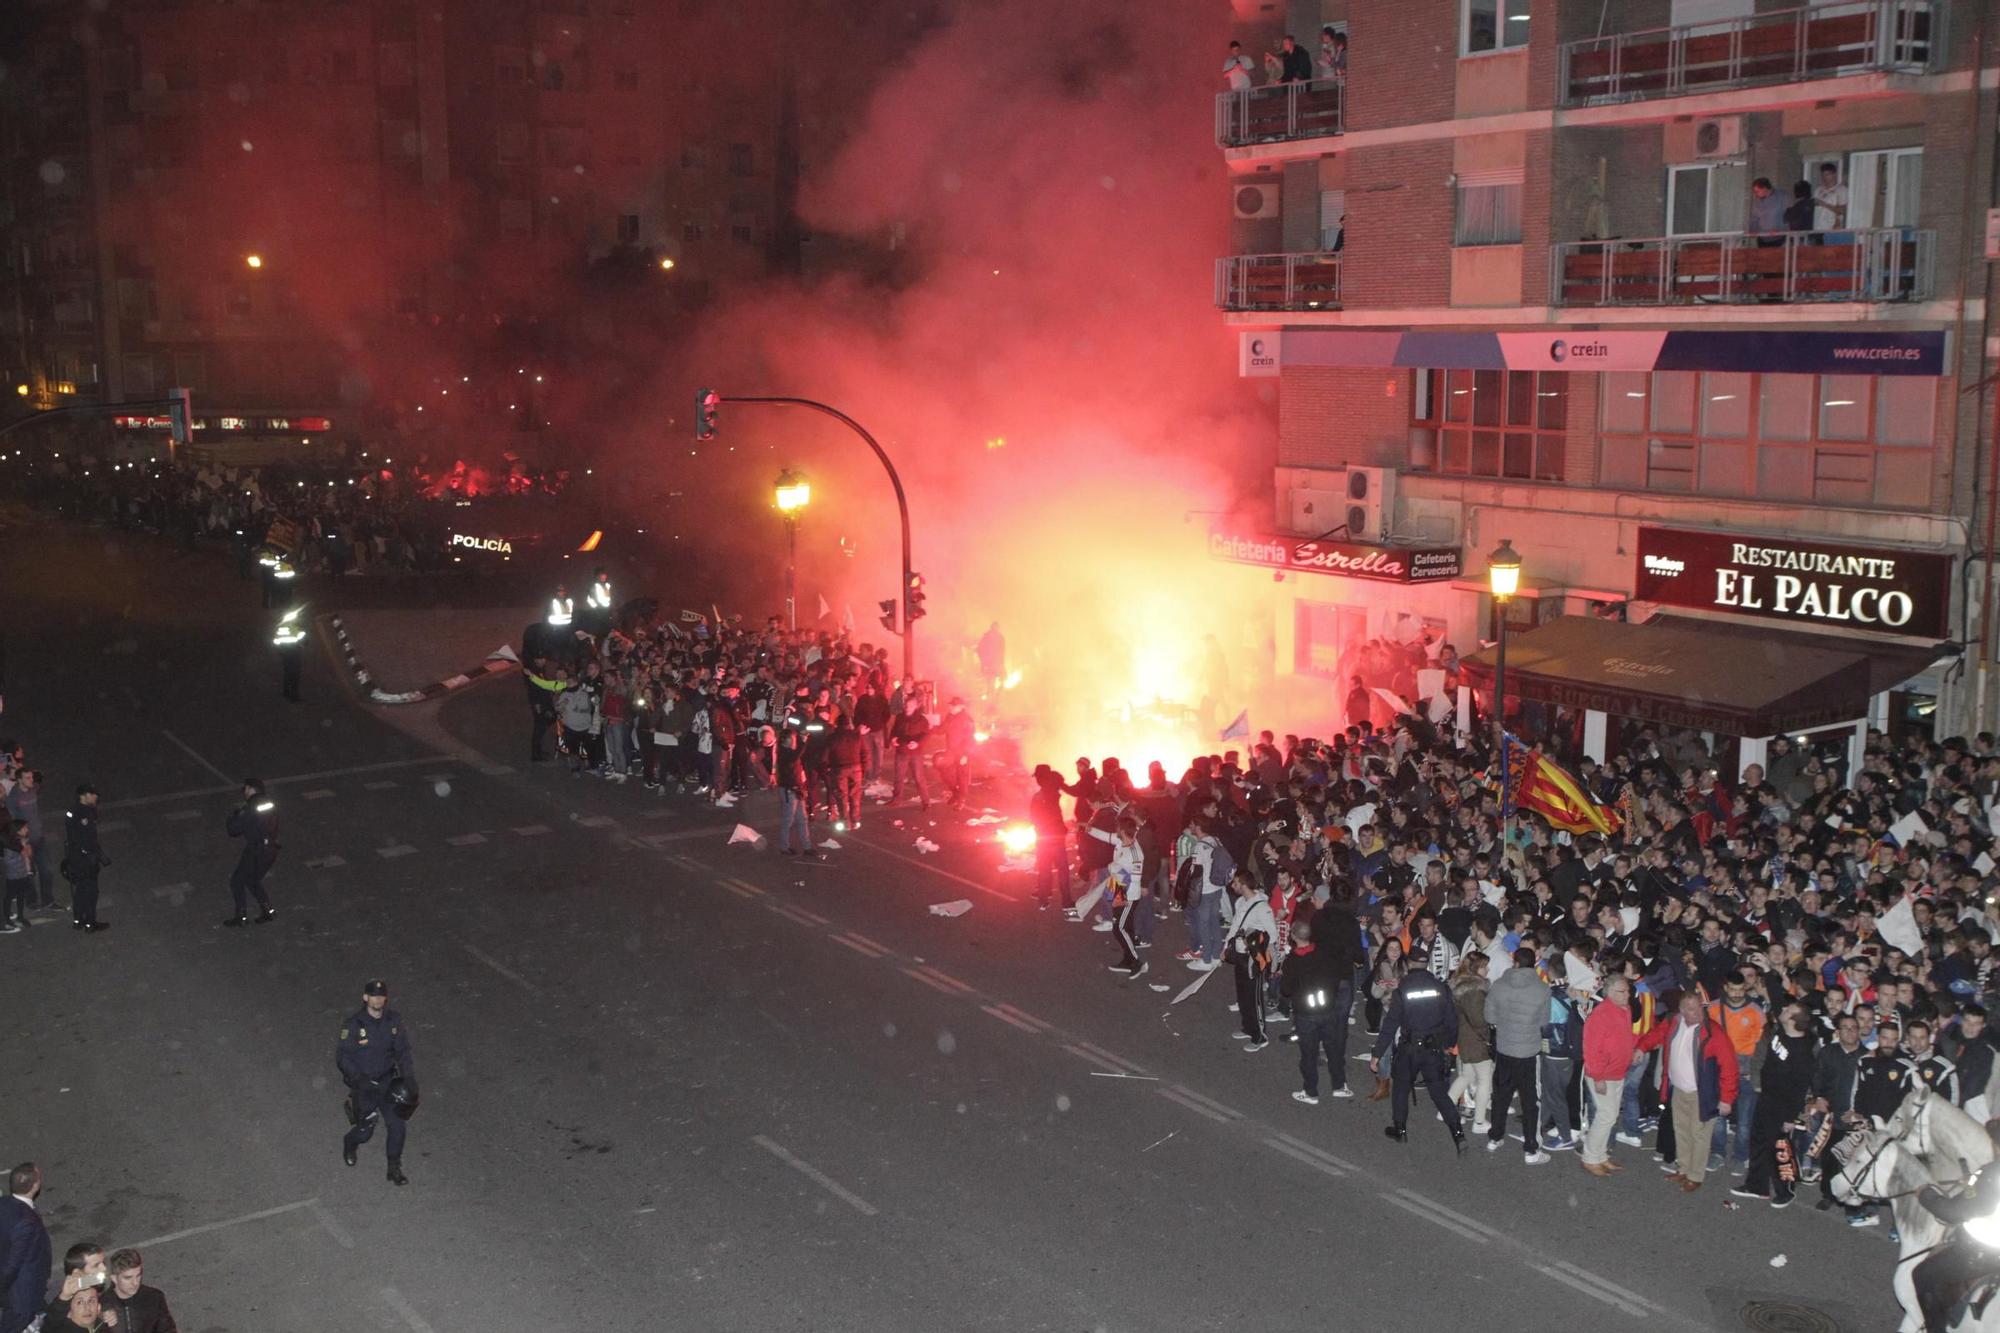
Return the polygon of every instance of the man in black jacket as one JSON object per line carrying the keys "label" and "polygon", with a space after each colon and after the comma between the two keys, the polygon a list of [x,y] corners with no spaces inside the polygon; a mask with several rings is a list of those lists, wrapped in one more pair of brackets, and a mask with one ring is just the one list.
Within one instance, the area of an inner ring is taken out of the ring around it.
{"label": "man in black jacket", "polygon": [[1812,1087],[1815,1070],[1815,1038],[1803,1006],[1795,1002],[1781,1008],[1776,1032],[1772,1033],[1762,1069],[1750,1133],[1749,1162],[1744,1181],[1730,1192],[1739,1197],[1765,1199],[1776,1208],[1788,1207],[1794,1196],[1796,1173],[1788,1181],[1779,1170],[1777,1147],[1786,1125],[1801,1118]]}
{"label": "man in black jacket", "polygon": [[914,786],[923,809],[927,811],[931,802],[922,759],[922,750],[930,731],[929,719],[921,710],[920,700],[913,694],[906,698],[903,713],[895,718],[891,728],[890,740],[894,750],[894,787],[889,804],[899,804],[903,798],[906,777]]}
{"label": "man in black jacket", "polygon": [[143,1284],[143,1261],[139,1251],[128,1248],[113,1252],[107,1266],[111,1281],[110,1291],[103,1295],[102,1303],[104,1310],[117,1313],[117,1333],[178,1333],[178,1328],[162,1292],[157,1288]]}
{"label": "man in black jacket", "polygon": [[259,924],[268,923],[275,915],[262,880],[278,857],[278,823],[274,803],[267,798],[262,781],[250,777],[243,784],[243,802],[227,817],[226,830],[229,836],[244,838],[244,846],[230,881],[235,914],[221,923],[224,927],[240,927],[253,920],[248,914],[248,898],[254,897],[260,909],[254,921]]}
{"label": "man in black jacket", "polygon": [[1303,1090],[1292,1093],[1293,1099],[1307,1105],[1319,1104],[1319,1056],[1324,1048],[1336,1097],[1352,1097],[1345,1085],[1344,1052],[1347,1009],[1351,1002],[1353,969],[1337,948],[1323,947],[1317,940],[1311,920],[1294,923],[1290,937],[1291,951],[1284,962],[1280,990],[1290,1004],[1297,1039]]}
{"label": "man in black jacket", "polygon": [[99,894],[98,877],[101,869],[110,865],[110,859],[103,854],[98,836],[97,817],[98,794],[94,786],[87,783],[78,786],[75,805],[65,814],[66,840],[63,866],[72,886],[73,929],[94,933],[108,929],[108,924],[97,919],[96,909]]}

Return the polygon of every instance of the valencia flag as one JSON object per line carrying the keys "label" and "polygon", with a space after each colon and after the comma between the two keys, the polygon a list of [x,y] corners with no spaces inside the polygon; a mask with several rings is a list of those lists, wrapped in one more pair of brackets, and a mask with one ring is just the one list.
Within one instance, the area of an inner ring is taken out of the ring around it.
{"label": "valencia flag", "polygon": [[1510,733],[1506,736],[1508,781],[1514,805],[1541,814],[1553,828],[1576,834],[1595,834],[1607,836],[1617,831],[1622,823],[1618,812],[1592,799],[1573,775],[1537,750],[1531,750]]}

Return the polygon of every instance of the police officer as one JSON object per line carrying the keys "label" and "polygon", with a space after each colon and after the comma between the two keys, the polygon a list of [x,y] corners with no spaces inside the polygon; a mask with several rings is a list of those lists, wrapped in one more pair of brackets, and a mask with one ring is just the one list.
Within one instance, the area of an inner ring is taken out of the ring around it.
{"label": "police officer", "polygon": [[[258,924],[268,923],[275,915],[263,884],[264,876],[275,862],[278,852],[278,820],[273,802],[266,797],[264,785],[258,778],[247,778],[243,785],[243,800],[226,819],[226,831],[230,836],[244,838],[244,848],[229,882],[236,914],[220,923],[225,927],[240,927],[252,921]],[[261,909],[255,918],[248,917],[247,901],[253,895]]]}
{"label": "police officer", "polygon": [[78,785],[75,803],[66,814],[63,869],[72,886],[73,929],[94,933],[109,929],[109,923],[97,920],[96,909],[99,894],[98,877],[101,869],[112,864],[99,844],[97,821],[98,792],[90,783]]}
{"label": "police officer", "polygon": [[1413,970],[1404,976],[1386,1010],[1369,1064],[1379,1078],[1381,1058],[1393,1049],[1393,1124],[1385,1128],[1385,1135],[1398,1142],[1407,1142],[1406,1123],[1412,1083],[1421,1075],[1436,1107],[1450,1131],[1457,1153],[1465,1153],[1465,1138],[1457,1108],[1446,1093],[1450,1078],[1448,1051],[1457,1043],[1458,1027],[1456,1008],[1445,984],[1427,971]]}
{"label": "police officer", "polygon": [[612,623],[614,597],[611,580],[606,568],[600,565],[594,572],[593,580],[586,592],[586,629],[596,637],[602,638],[608,631]]}
{"label": "police officer", "polygon": [[399,1114],[398,1101],[413,1107],[415,1098],[414,1065],[407,1028],[396,1011],[388,1007],[386,981],[372,978],[363,985],[363,1007],[349,1016],[342,1027],[336,1053],[336,1065],[350,1091],[347,1109],[352,1126],[343,1139],[343,1160],[349,1168],[356,1164],[357,1148],[372,1138],[377,1120],[387,1123],[387,1179],[398,1187],[409,1183],[400,1166],[406,1134],[405,1109]]}
{"label": "police officer", "polygon": [[304,607],[300,606],[287,611],[281,617],[275,632],[273,641],[281,662],[283,698],[291,702],[300,702],[300,685],[303,649],[307,634],[301,617]]}

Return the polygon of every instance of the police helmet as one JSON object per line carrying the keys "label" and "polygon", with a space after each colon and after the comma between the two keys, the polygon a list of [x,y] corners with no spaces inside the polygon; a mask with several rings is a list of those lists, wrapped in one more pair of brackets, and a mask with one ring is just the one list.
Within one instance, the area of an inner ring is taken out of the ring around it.
{"label": "police helmet", "polygon": [[386,1090],[385,1099],[399,1118],[407,1120],[414,1114],[419,1104],[418,1094],[413,1082],[398,1074],[391,1081]]}

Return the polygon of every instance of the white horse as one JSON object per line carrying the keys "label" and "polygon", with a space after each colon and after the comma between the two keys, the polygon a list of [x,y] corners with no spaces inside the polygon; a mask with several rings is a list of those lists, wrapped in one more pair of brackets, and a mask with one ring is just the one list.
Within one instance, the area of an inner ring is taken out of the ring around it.
{"label": "white horse", "polygon": [[[1855,1137],[1830,1188],[1835,1197],[1847,1205],[1879,1200],[1889,1202],[1900,1239],[1900,1252],[1891,1284],[1904,1314],[1898,1333],[1924,1333],[1913,1277],[1916,1265],[1947,1241],[1950,1230],[1919,1203],[1916,1195],[1926,1186],[1965,1180],[1993,1159],[1993,1151],[1984,1127],[1920,1083],[1887,1122],[1879,1122]],[[1967,1316],[1952,1326],[1952,1333],[2000,1333],[2000,1301],[1994,1301],[1980,1317]]]}

